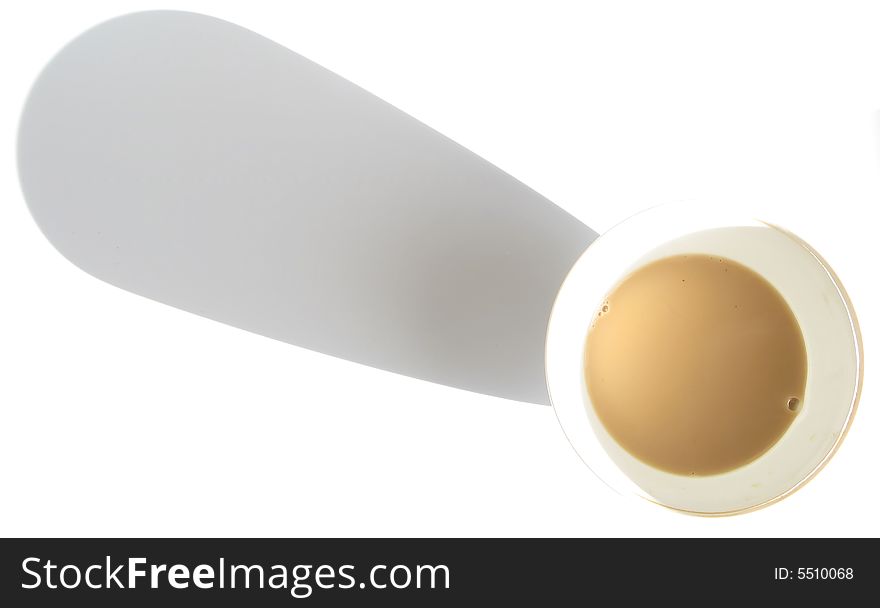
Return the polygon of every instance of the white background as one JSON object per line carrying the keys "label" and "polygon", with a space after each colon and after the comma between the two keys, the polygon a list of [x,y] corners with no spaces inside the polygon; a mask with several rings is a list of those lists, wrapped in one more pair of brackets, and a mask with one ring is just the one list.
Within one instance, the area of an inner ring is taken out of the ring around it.
{"label": "white background", "polygon": [[[880,84],[880,4],[842,2],[633,3],[477,2],[54,2],[34,0],[0,8],[0,496],[0,535],[449,536],[706,536],[819,535],[878,536],[880,432],[872,354],[878,339],[878,237]],[[801,235],[826,257],[846,284],[860,317],[868,358],[861,407],[841,451],[818,477],[793,497],[760,512],[723,519],[694,518],[615,494],[590,474],[567,442],[551,409],[473,394],[382,372],[249,334],[130,294],[88,277],[55,252],[29,217],[17,183],[14,153],[18,116],[30,83],[56,50],[85,28],[118,14],[150,7],[196,10],[238,23],[279,42],[366,88],[485,157],[601,232],[635,212],[664,201],[687,200],[754,207]]]}

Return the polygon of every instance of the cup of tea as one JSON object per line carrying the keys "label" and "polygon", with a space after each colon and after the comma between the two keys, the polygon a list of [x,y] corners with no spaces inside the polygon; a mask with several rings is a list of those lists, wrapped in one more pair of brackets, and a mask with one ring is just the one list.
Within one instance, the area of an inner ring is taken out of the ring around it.
{"label": "cup of tea", "polygon": [[737,212],[687,204],[656,207],[628,219],[598,238],[579,258],[560,287],[550,318],[546,344],[546,376],[550,397],[565,434],[583,461],[612,488],[684,512],[709,516],[739,513],[771,504],[803,486],[825,465],[842,441],[856,410],[862,376],[862,350],[857,319],[845,290],[829,265],[803,240],[781,228]]}

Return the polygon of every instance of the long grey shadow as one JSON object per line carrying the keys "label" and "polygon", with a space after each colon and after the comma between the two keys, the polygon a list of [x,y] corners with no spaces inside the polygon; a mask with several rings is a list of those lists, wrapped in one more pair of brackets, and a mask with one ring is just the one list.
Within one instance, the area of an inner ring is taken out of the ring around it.
{"label": "long grey shadow", "polygon": [[19,136],[19,174],[27,202],[42,231],[62,254],[87,272],[116,286],[203,316],[313,350],[430,381],[522,401],[548,403],[543,374],[543,347],[547,318],[556,292],[572,263],[597,235],[591,229],[497,168],[371,94],[289,50],[234,24],[192,13],[157,11],[124,16],[97,26],[69,44],[49,64],[34,85],[22,117]]}

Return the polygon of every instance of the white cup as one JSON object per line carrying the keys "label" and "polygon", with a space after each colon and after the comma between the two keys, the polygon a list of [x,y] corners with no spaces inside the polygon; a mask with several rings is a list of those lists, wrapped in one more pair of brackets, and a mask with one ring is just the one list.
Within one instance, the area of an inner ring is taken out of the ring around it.
{"label": "white cup", "polygon": [[[602,479],[621,493],[633,494],[679,511],[707,515],[733,514],[764,506],[787,496],[810,480],[836,451],[851,422],[857,405],[862,375],[862,352],[857,319],[844,289],[827,263],[805,242],[781,228],[743,216],[742,212],[713,209],[705,206],[676,204],[654,208],[628,219],[594,241],[574,265],[560,289],[551,314],[546,341],[546,376],[550,397],[565,434],[584,462]],[[602,425],[591,403],[584,372],[585,343],[594,312],[623,277],[649,262],[675,254],[710,254],[741,263],[766,278],[786,300],[803,332],[807,356],[807,383],[800,413],[776,444],[754,461],[726,473],[706,476],[684,476],[662,471],[637,459],[619,445]]]}

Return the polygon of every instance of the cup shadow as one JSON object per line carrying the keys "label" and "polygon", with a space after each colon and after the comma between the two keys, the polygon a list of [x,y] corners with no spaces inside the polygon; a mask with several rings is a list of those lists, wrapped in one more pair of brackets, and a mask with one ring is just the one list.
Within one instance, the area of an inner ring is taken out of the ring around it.
{"label": "cup shadow", "polygon": [[32,89],[21,120],[18,146],[19,174],[27,203],[38,225],[58,251],[88,273],[124,289],[212,319],[319,352],[433,382],[520,401],[549,404],[544,376],[544,340],[550,308],[567,271],[597,234],[557,206],[481,158],[348,81],[261,36],[219,19],[176,11],[152,11],[119,17],[93,28],[69,44],[47,66]]}

